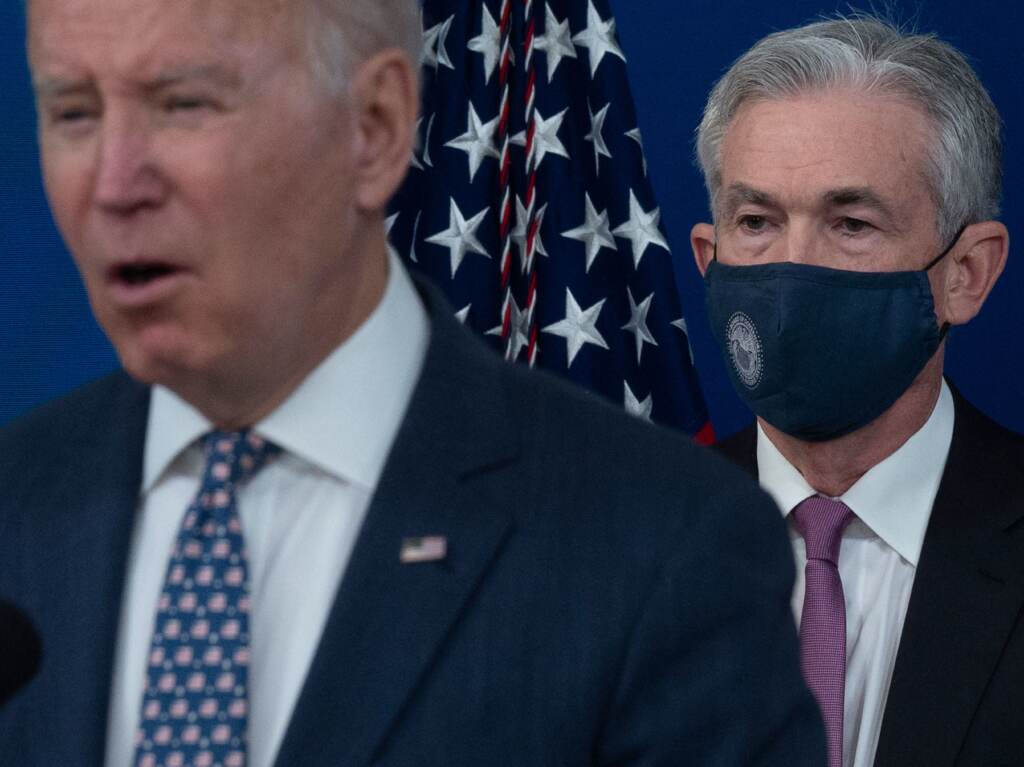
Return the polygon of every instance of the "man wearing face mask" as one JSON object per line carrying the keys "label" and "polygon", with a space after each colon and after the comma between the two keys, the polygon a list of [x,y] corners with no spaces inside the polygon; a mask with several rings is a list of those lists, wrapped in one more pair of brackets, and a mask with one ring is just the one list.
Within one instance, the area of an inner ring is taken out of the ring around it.
{"label": "man wearing face mask", "polygon": [[1009,232],[997,220],[1001,183],[1000,119],[988,95],[962,54],[932,36],[910,34],[876,18],[862,16],[821,22],[767,36],[736,61],[711,92],[698,133],[698,151],[715,222],[694,225],[690,242],[706,282],[709,318],[737,390],[757,416],[757,425],[725,442],[721,449],[757,476],[787,516],[799,572],[792,605],[800,627],[802,668],[826,719],[830,765],[1020,765],[1024,712],[1024,440],[983,417],[943,380],[944,339],[948,330],[976,316],[1006,263]]}

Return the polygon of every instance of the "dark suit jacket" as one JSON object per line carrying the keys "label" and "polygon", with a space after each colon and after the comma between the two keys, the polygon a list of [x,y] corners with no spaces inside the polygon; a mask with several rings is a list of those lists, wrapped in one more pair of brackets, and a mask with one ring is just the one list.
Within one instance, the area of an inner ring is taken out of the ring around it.
{"label": "dark suit jacket", "polygon": [[[1004,767],[1024,765],[1024,456],[1024,438],[1001,427],[973,407],[954,388],[955,424],[950,451],[927,529],[911,595],[886,706],[875,763],[876,767]],[[720,450],[756,477],[756,429],[752,426],[720,444]]]}
{"label": "dark suit jacket", "polygon": [[[431,298],[432,333],[424,370],[362,529],[276,763],[282,767],[405,765],[418,767],[580,765],[823,765],[823,741],[813,701],[801,684],[789,600],[794,568],[781,522],[771,502],[727,462],[679,437],[650,427],[548,377],[507,365],[459,326],[436,298]],[[38,625],[45,647],[42,671],[0,714],[0,764],[64,766],[101,764],[115,639],[131,530],[138,505],[148,390],[117,373],[0,431],[0,594],[17,601]],[[401,565],[398,556],[403,536],[447,535],[450,555],[441,563]]]}

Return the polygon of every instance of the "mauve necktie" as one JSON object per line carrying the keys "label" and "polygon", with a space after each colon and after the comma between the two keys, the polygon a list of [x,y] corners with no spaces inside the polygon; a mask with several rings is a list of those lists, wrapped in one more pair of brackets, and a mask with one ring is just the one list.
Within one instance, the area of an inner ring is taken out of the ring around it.
{"label": "mauve necktie", "polygon": [[236,487],[252,476],[278,448],[245,430],[237,432],[212,432],[204,438],[205,467],[199,492],[186,512],[172,552],[154,623],[134,763],[138,767],[245,767],[246,761],[248,709],[249,625],[250,602],[246,553],[236,501]]}
{"label": "mauve necktie", "polygon": [[820,496],[812,496],[796,506],[791,513],[796,526],[806,543],[805,593],[800,628],[801,667],[805,678],[821,709],[826,729],[829,767],[843,767],[843,718],[846,665],[846,623],[844,593],[837,565],[842,534],[855,515],[844,503]]}

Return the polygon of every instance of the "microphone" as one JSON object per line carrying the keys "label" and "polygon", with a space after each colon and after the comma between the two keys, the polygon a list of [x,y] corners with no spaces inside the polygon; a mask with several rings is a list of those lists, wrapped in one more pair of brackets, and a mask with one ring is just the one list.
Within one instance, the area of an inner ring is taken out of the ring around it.
{"label": "microphone", "polygon": [[42,656],[42,642],[30,619],[23,611],[11,603],[0,600],[0,707],[31,680],[38,671]]}

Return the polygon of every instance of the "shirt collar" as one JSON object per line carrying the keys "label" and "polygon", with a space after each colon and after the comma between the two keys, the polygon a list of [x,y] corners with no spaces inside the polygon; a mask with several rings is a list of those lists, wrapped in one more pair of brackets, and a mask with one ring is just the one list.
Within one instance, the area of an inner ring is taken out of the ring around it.
{"label": "shirt collar", "polygon": [[[408,274],[396,256],[389,256],[389,276],[381,302],[357,331],[331,353],[282,404],[253,428],[288,452],[337,477],[370,489],[375,488],[419,377],[428,342],[430,322]],[[167,388],[155,385],[149,414],[144,461],[143,491],[147,493],[182,452],[213,426],[202,414]]]}
{"label": "shirt collar", "polygon": [[143,492],[148,493],[181,452],[211,429],[211,424],[200,412],[166,388],[158,385],[153,387],[149,412],[144,451]]}
{"label": "shirt collar", "polygon": [[[926,423],[892,454],[869,470],[839,498],[880,538],[916,568],[930,515],[942,476],[953,433],[954,407],[951,392],[943,380],[938,400]],[[760,482],[786,516],[800,502],[816,492],[778,450],[758,424],[757,447],[757,463]]]}

